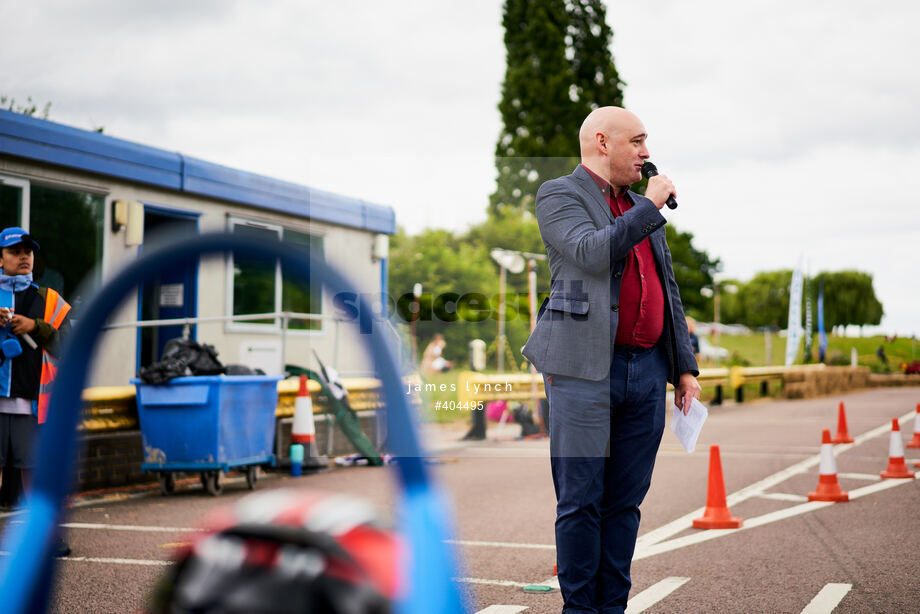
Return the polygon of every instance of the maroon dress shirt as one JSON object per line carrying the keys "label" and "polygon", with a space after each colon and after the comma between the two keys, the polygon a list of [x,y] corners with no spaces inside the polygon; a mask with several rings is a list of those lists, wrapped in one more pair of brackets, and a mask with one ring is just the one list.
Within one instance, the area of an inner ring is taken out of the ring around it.
{"label": "maroon dress shirt", "polygon": [[[664,294],[649,239],[645,238],[631,249],[625,260],[620,289],[618,312],[618,323],[614,345],[625,346],[652,347],[658,340],[663,330],[664,318]],[[613,188],[606,180],[584,167],[603,193],[607,203],[615,217],[623,216],[633,205],[624,192],[620,195],[616,195]]]}

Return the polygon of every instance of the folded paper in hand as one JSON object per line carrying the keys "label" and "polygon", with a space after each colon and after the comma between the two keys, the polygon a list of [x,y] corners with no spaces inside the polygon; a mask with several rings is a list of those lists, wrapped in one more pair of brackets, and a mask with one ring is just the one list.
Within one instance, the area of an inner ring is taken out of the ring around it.
{"label": "folded paper in hand", "polygon": [[708,412],[707,408],[694,398],[691,403],[689,411],[685,416],[682,410],[674,406],[674,412],[670,427],[687,451],[688,453],[694,451],[701,429],[708,416]]}

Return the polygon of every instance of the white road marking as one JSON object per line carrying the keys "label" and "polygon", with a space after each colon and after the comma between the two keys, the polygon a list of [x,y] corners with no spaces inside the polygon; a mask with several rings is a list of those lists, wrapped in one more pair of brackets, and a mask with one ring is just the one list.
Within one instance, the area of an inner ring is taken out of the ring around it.
{"label": "white road marking", "polygon": [[626,614],[639,614],[660,601],[691,579],[687,577],[668,577],[651,586],[628,600]]}
{"label": "white road marking", "polygon": [[70,556],[66,557],[60,557],[56,560],[68,561],[128,565],[151,566],[168,566],[174,563],[169,560],[152,560],[134,559],[112,558],[88,557],[77,557]]}
{"label": "white road marking", "polygon": [[[820,453],[813,456],[765,478],[727,496],[727,506],[732,506],[760,494],[793,476],[803,473],[819,464],[820,460]],[[675,520],[638,537],[636,547],[637,554],[641,553],[645,548],[663,541],[691,527],[692,520],[703,515],[705,508],[701,507]],[[891,432],[891,423],[889,422],[854,438],[854,442],[850,444],[839,444],[833,447],[836,456],[866,441]],[[915,415],[916,411],[911,411],[900,417],[898,421],[902,422]]]}
{"label": "white road marking", "polygon": [[760,498],[783,501],[804,502],[808,500],[806,496],[784,493],[761,493],[754,496]]}
{"label": "white road marking", "polygon": [[[915,480],[910,479],[902,479],[890,480],[882,480],[875,484],[868,485],[849,492],[849,497],[851,501],[855,499],[881,491],[905,483],[909,483]],[[915,476],[915,479],[920,479],[920,476]]]}
{"label": "white road marking", "polygon": [[532,549],[538,549],[555,550],[555,544],[541,544],[521,543],[505,542],[483,541],[457,540],[444,540],[445,543],[464,546],[474,546],[497,547],[511,548]]}
{"label": "white road marking", "polygon": [[503,580],[497,580],[473,578],[467,578],[453,578],[454,581],[472,584],[480,584],[498,586],[517,587],[521,588],[532,585],[530,583],[526,583]]}
{"label": "white road marking", "polygon": [[555,589],[559,589],[560,588],[558,576],[554,576],[538,584],[545,586],[548,586]]}
{"label": "white road marking", "polygon": [[849,473],[838,473],[838,478],[843,478],[863,480],[876,481],[882,480],[879,474],[850,473]]}
{"label": "white road marking", "polygon": [[172,533],[193,532],[198,532],[202,529],[190,528],[129,525],[104,524],[96,523],[64,523],[59,526],[69,529],[111,530],[116,531],[155,532],[168,532]]}
{"label": "white road marking", "polygon": [[[834,502],[822,502],[816,501],[804,503],[788,508],[745,520],[741,528],[737,529],[719,529],[702,531],[685,536],[645,546],[641,549],[637,548],[632,561],[639,560],[699,543],[747,530],[834,505]],[[864,496],[899,486],[914,480],[887,480],[848,492],[851,501]]]}
{"label": "white road marking", "polygon": [[[113,558],[90,557],[68,556],[66,557],[56,557],[56,560],[67,561],[126,565],[153,566],[168,566],[174,563],[170,560],[155,560],[135,559]],[[7,551],[0,551],[0,556],[8,556],[11,554]]]}
{"label": "white road marking", "polygon": [[852,584],[836,583],[831,583],[824,586],[811,602],[803,609],[801,614],[830,614],[847,594],[852,588]]}
{"label": "white road marking", "polygon": [[517,614],[528,609],[528,606],[502,605],[491,605],[484,609],[478,611],[476,614]]}

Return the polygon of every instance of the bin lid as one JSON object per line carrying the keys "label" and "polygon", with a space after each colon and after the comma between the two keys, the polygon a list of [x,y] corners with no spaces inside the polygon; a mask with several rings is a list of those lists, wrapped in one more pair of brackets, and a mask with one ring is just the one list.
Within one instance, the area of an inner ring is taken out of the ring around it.
{"label": "bin lid", "polygon": [[[206,376],[184,376],[173,378],[167,382],[159,385],[179,385],[186,384],[218,383],[231,384],[236,383],[277,382],[286,379],[282,376],[278,375],[210,375]],[[131,378],[130,383],[134,385],[158,385],[146,383],[138,378]]]}

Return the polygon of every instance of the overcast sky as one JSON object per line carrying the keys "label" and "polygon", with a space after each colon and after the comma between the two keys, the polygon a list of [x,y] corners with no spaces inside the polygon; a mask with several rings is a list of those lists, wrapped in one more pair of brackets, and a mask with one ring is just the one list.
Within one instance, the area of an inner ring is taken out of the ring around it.
{"label": "overcast sky", "polygon": [[[412,233],[429,226],[461,230],[483,219],[495,176],[492,155],[501,124],[497,109],[504,66],[500,0],[425,2],[163,0],[153,3],[93,0],[81,2],[39,1],[0,5],[0,94],[53,102],[50,119],[83,128],[104,127],[107,134],[394,207],[398,223]],[[723,260],[726,275],[748,280],[756,271],[793,268],[803,256],[813,272],[854,268],[872,273],[886,312],[881,333],[919,333],[920,177],[920,48],[914,31],[920,18],[920,5],[910,1],[664,1],[645,3],[608,0],[608,20],[614,32],[613,54],[625,86],[625,105],[644,119],[654,162],[678,185],[680,208],[664,214],[678,229],[694,233],[696,246]]]}

